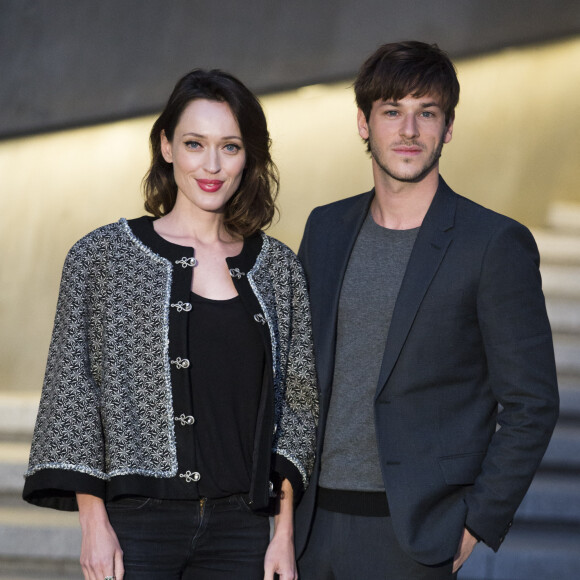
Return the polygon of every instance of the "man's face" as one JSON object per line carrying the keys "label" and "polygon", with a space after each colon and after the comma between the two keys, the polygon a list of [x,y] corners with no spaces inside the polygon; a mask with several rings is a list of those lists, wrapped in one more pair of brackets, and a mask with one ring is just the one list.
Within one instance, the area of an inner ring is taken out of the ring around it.
{"label": "man's face", "polygon": [[453,120],[446,125],[444,111],[439,107],[438,100],[429,94],[418,98],[408,95],[399,101],[385,100],[378,100],[373,103],[368,122],[360,109],[358,113],[358,121],[359,133],[363,139],[368,139],[374,167],[380,170],[385,178],[390,178],[400,182],[419,182],[433,171],[438,171],[438,161],[444,144],[449,142],[452,137]]}

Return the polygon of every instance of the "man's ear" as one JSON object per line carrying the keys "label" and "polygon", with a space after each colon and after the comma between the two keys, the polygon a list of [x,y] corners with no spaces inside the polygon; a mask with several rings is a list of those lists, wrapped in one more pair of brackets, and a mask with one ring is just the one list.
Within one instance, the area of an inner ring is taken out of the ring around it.
{"label": "man's ear", "polygon": [[167,163],[172,163],[173,161],[172,149],[172,145],[165,135],[165,131],[163,129],[160,134],[161,152],[163,157]]}
{"label": "man's ear", "polygon": [[369,139],[369,133],[368,124],[365,116],[362,110],[359,107],[357,114],[357,119],[358,131],[361,138],[365,141]]}
{"label": "man's ear", "polygon": [[452,139],[454,120],[454,115],[450,120],[446,128],[444,135],[443,141],[445,144],[449,143]]}

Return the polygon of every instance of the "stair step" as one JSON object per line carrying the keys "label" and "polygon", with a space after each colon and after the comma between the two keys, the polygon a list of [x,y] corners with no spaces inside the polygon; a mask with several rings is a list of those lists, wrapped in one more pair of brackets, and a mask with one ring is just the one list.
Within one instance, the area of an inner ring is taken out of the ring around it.
{"label": "stair step", "polygon": [[550,204],[546,221],[549,227],[561,232],[568,232],[576,235],[580,234],[580,204],[576,202],[566,201],[555,201]]}
{"label": "stair step", "polygon": [[534,230],[533,234],[537,243],[540,254],[541,264],[561,264],[580,265],[580,229],[578,233],[570,232],[565,232],[550,230]]}
{"label": "stair step", "polygon": [[549,296],[546,300],[547,310],[553,333],[561,333],[568,334],[575,333],[580,334],[580,299],[560,298]]}
{"label": "stair step", "polygon": [[575,523],[580,527],[580,478],[577,474],[539,473],[535,477],[525,497],[516,514],[516,521],[538,521]]}
{"label": "stair step", "polygon": [[544,294],[551,297],[564,297],[580,299],[580,267],[572,267],[565,265],[547,263],[541,266],[541,271]]}
{"label": "stair step", "polygon": [[21,501],[21,494],[24,483],[23,475],[27,469],[28,456],[30,445],[27,443],[5,442],[0,442],[0,506],[5,506],[9,504],[18,505]]}
{"label": "stair step", "polygon": [[82,570],[77,558],[77,562],[46,560],[39,559],[32,560],[12,559],[0,558],[0,580],[79,580],[83,578]]}
{"label": "stair step", "polygon": [[554,334],[554,348],[557,368],[558,372],[569,375],[575,375],[580,377],[580,334],[576,335],[572,335]]}
{"label": "stair step", "polygon": [[14,508],[0,507],[0,562],[6,562],[6,566],[2,565],[2,569],[9,568],[7,564],[22,561],[20,569],[25,570],[28,564],[23,563],[30,561],[34,570],[34,562],[47,562],[54,568],[54,573],[60,568],[69,568],[77,566],[80,553],[81,535],[77,512],[63,512],[41,508],[22,503],[22,507]]}
{"label": "stair step", "polygon": [[580,381],[574,381],[570,379],[559,380],[560,410],[560,420],[563,421],[577,420],[580,425]]}
{"label": "stair step", "polygon": [[580,424],[568,424],[559,420],[554,431],[553,435],[541,464],[541,469],[548,469],[552,471],[560,470],[565,473],[570,472],[580,473]]}
{"label": "stair step", "polygon": [[554,528],[548,529],[514,524],[497,554],[484,545],[478,544],[458,575],[459,580],[577,580],[580,567],[580,530],[570,527]]}
{"label": "stair step", "polygon": [[39,403],[40,393],[29,393],[25,394],[17,393],[0,393],[0,439],[4,440],[17,439],[30,439],[34,426]]}
{"label": "stair step", "polygon": [[0,580],[79,580],[83,578],[82,571],[79,564],[73,565],[66,563],[57,563],[41,561],[36,561],[6,560],[2,559],[0,562]]}

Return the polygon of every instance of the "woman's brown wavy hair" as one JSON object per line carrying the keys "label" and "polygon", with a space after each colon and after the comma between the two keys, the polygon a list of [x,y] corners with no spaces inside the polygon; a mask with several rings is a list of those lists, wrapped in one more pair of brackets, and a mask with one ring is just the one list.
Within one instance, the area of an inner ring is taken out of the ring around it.
{"label": "woman's brown wavy hair", "polygon": [[270,226],[277,210],[275,202],[279,189],[279,175],[270,153],[271,142],[264,113],[258,99],[246,86],[233,76],[217,69],[210,70],[194,69],[178,81],[163,111],[152,127],[150,135],[151,165],[143,180],[145,209],[158,218],[173,210],[177,195],[177,186],[174,178],[173,165],[164,160],[161,150],[161,135],[163,131],[169,142],[173,140],[175,129],[184,110],[195,98],[228,103],[240,129],[246,155],[246,162],[240,186],[225,206],[224,225],[228,233],[246,237]]}

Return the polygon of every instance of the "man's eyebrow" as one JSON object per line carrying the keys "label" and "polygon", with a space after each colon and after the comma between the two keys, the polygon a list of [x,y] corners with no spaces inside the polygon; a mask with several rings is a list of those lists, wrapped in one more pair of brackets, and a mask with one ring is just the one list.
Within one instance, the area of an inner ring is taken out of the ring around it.
{"label": "man's eyebrow", "polygon": [[[395,107],[400,105],[400,101],[396,100],[382,100],[380,106],[395,106]],[[438,102],[434,101],[427,101],[429,102],[421,103],[421,107],[423,108],[436,107],[441,108],[441,106]]]}

